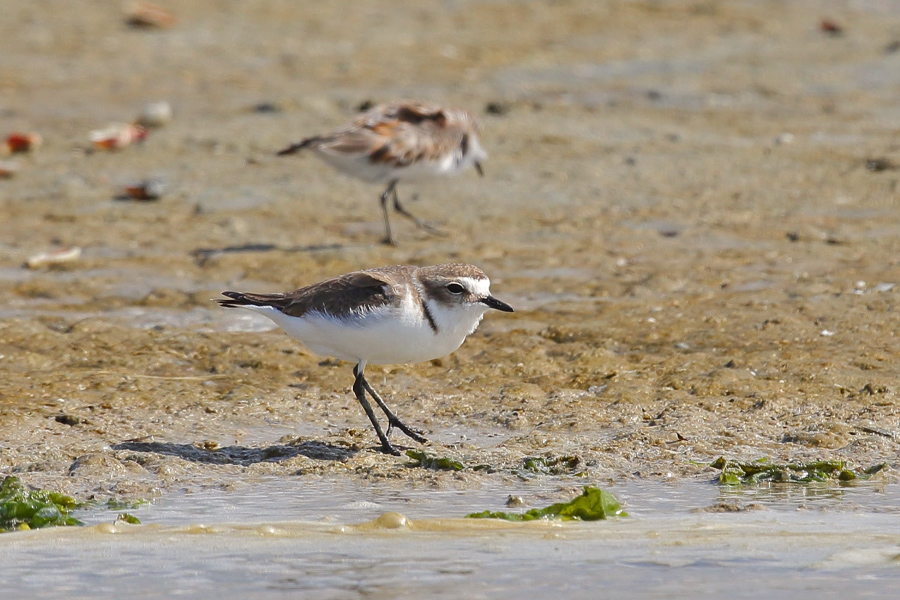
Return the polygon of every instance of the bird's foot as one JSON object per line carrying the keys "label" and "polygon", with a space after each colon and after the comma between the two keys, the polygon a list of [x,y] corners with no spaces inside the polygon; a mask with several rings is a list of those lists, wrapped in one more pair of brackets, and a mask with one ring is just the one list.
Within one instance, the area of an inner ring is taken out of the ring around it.
{"label": "bird's foot", "polygon": [[397,456],[401,456],[401,452],[388,442],[389,441],[383,440],[381,446],[380,451],[386,454]]}
{"label": "bird's foot", "polygon": [[414,222],[417,227],[418,228],[427,232],[432,235],[442,237],[447,237],[448,233],[444,230],[440,228],[441,223],[437,222],[428,221],[415,217]]}
{"label": "bird's foot", "polygon": [[389,419],[389,425],[386,435],[390,435],[390,433],[395,426],[406,435],[417,442],[422,443],[428,443],[428,439],[423,436],[422,431],[409,427],[397,418]]}

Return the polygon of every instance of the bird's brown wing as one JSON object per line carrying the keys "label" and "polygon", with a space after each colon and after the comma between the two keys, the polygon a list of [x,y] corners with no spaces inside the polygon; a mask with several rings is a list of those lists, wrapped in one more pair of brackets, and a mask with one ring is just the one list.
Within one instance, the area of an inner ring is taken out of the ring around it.
{"label": "bird's brown wing", "polygon": [[301,317],[310,312],[316,312],[340,317],[350,317],[365,313],[369,310],[396,302],[397,296],[392,270],[398,267],[377,270],[360,271],[347,274],[287,293],[269,294],[244,293],[227,291],[222,294],[228,298],[216,300],[224,307],[252,306],[271,306],[290,316]]}
{"label": "bird's brown wing", "polygon": [[419,161],[433,159],[459,147],[463,134],[459,127],[450,125],[447,116],[441,108],[415,103],[406,103],[376,108],[361,116],[347,128],[318,142],[317,147],[321,152],[345,155],[368,156],[370,162],[395,167],[404,167]]}

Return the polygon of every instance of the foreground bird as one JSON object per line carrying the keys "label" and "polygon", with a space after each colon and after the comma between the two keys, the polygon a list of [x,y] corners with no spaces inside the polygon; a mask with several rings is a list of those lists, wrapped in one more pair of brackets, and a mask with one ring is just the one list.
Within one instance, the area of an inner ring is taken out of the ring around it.
{"label": "foreground bird", "polygon": [[[428,441],[421,434],[408,427],[392,412],[366,379],[364,373],[367,364],[389,364],[427,361],[442,357],[456,350],[477,327],[489,308],[513,313],[510,306],[490,295],[490,281],[480,268],[468,264],[452,263],[423,267],[400,265],[376,268],[353,272],[287,293],[261,294],[226,291],[221,293],[228,298],[216,300],[221,306],[246,308],[267,316],[293,337],[304,343],[314,353],[355,362],[353,391],[374,427],[384,452],[397,455],[398,451],[390,444],[388,437],[394,426],[419,443]],[[382,429],[366,396],[367,391],[389,419],[386,432]]]}
{"label": "foreground bird", "polygon": [[374,107],[361,115],[348,125],[332,134],[309,137],[280,150],[277,155],[281,156],[295,153],[303,149],[311,149],[317,156],[343,173],[369,182],[388,183],[380,198],[385,228],[384,243],[394,245],[395,241],[390,227],[388,201],[392,197],[394,210],[414,222],[421,228],[432,230],[428,224],[409,213],[400,202],[396,189],[399,180],[413,180],[438,175],[456,174],[473,165],[479,174],[483,175],[481,163],[487,156],[480,143],[481,126],[472,114],[465,110],[448,108],[419,102],[400,102]]}

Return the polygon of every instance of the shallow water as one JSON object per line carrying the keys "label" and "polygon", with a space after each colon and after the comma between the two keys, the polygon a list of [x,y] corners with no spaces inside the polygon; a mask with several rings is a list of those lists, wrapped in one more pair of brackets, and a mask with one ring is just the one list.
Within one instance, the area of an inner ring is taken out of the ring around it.
{"label": "shallow water", "polygon": [[[215,522],[236,523],[291,520],[354,523],[371,520],[386,512],[399,512],[412,519],[452,518],[487,509],[502,510],[509,495],[520,496],[529,504],[525,509],[551,503],[539,501],[558,488],[545,482],[523,482],[501,488],[490,486],[473,489],[435,489],[429,488],[399,489],[396,482],[360,486],[355,482],[332,478],[307,481],[300,479],[265,478],[253,483],[232,483],[233,488],[226,492],[220,489],[204,488],[168,496],[131,512],[146,522],[179,525]],[[667,520],[722,503],[746,505],[757,504],[761,510],[784,512],[811,511],[874,513],[900,512],[900,484],[886,484],[882,482],[862,482],[844,486],[820,484],[775,484],[756,487],[720,486],[712,483],[682,482],[631,482],[617,486],[603,486],[617,497],[633,518]],[[90,511],[78,516],[88,523],[102,522],[105,514]]]}
{"label": "shallow water", "polygon": [[[130,512],[143,520],[144,526],[110,525],[114,513],[96,510],[81,515],[92,527],[6,534],[0,537],[4,598],[61,598],[203,596],[215,592],[219,598],[270,598],[293,597],[337,598],[490,597],[499,592],[531,598],[588,598],[602,596],[656,598],[712,597],[751,598],[788,596],[796,598],[884,597],[886,587],[900,582],[900,546],[895,519],[900,508],[900,485],[867,484],[850,487],[776,486],[767,490],[726,488],[706,483],[633,482],[608,488],[624,503],[631,516],[594,523],[526,523],[460,519],[466,512],[501,508],[510,492],[531,500],[550,491],[541,485],[522,484],[508,488],[459,491],[397,490],[395,485],[375,484],[356,489],[343,480],[316,481],[265,479],[230,492],[211,490],[169,496]],[[746,509],[735,512],[697,511],[723,502]]]}

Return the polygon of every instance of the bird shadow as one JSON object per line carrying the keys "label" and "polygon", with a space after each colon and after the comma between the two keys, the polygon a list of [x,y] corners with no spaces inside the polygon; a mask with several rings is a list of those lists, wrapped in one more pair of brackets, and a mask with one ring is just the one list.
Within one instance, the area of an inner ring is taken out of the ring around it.
{"label": "bird shadow", "polygon": [[177,457],[187,461],[211,464],[232,464],[245,466],[263,462],[275,462],[301,456],[316,460],[345,461],[357,454],[357,450],[317,441],[308,441],[284,444],[277,444],[262,448],[250,448],[242,446],[219,447],[213,450],[186,444],[155,442],[126,441],[112,446],[113,450],[125,450],[146,453],[153,453]]}
{"label": "bird shadow", "polygon": [[197,262],[201,266],[209,260],[227,254],[256,253],[271,252],[278,251],[292,253],[298,253],[322,251],[344,249],[349,245],[337,243],[290,246],[281,246],[276,244],[266,243],[251,243],[240,245],[228,246],[220,248],[199,248],[192,251],[191,255]]}

